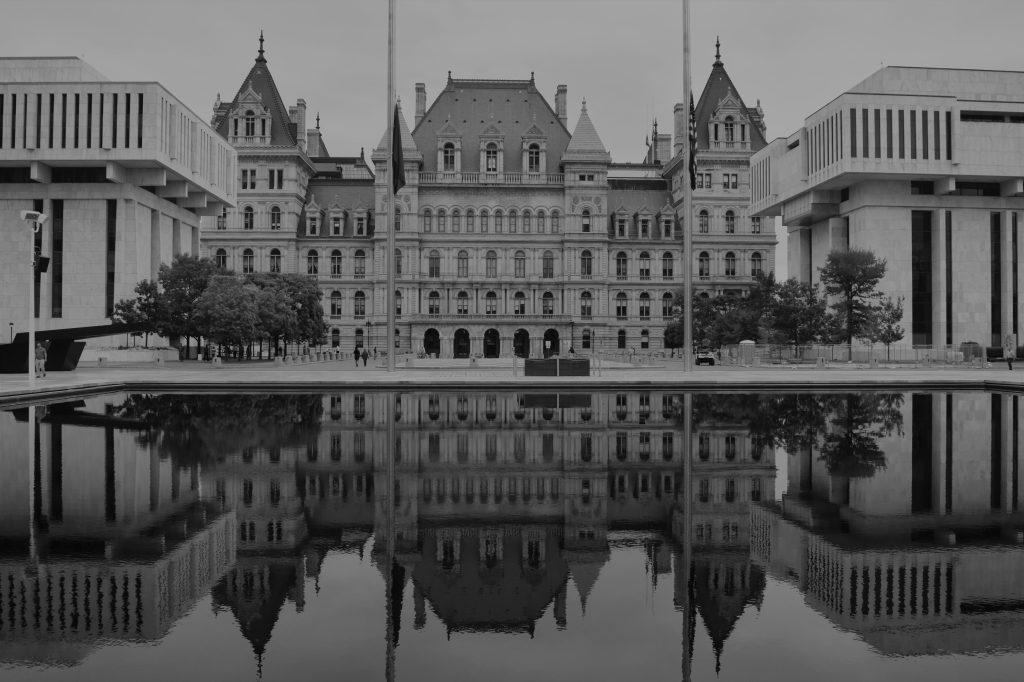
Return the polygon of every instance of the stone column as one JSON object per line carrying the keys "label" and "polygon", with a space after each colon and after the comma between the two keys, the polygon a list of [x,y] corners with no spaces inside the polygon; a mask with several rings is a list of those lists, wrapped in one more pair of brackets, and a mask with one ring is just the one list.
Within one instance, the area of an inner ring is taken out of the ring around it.
{"label": "stone column", "polygon": [[1014,260],[1012,235],[1014,211],[1004,211],[1000,217],[1001,227],[1000,235],[1001,275],[1001,314],[1002,322],[1001,326],[1000,345],[1004,344],[1007,335],[1018,333],[1014,327],[1013,304],[1014,278],[1013,264]]}
{"label": "stone column", "polygon": [[[946,275],[950,266],[946,259],[946,233],[945,224],[947,211],[943,210],[931,211],[932,245],[931,259],[932,267],[932,325],[933,331],[932,344],[936,347],[942,347],[946,345],[947,333],[951,321],[946,318],[946,300],[947,296],[946,283]],[[904,301],[905,310],[911,306],[912,302]]]}

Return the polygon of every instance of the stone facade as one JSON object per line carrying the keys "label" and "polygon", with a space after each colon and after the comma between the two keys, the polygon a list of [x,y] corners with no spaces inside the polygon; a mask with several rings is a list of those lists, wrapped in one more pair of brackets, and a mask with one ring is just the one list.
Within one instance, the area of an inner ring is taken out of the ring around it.
{"label": "stone facade", "polygon": [[831,249],[867,248],[888,262],[888,270],[879,287],[888,296],[904,299],[905,340],[917,345],[956,346],[967,340],[1000,347],[1008,334],[1020,334],[1021,261],[1024,245],[1016,235],[1024,205],[1024,111],[1018,103],[1024,92],[1024,73],[887,66],[806,118],[805,126],[788,138],[775,140],[753,157],[753,210],[761,216],[780,216],[787,227],[790,272],[802,281],[816,282]]}
{"label": "stone facade", "polygon": [[139,280],[156,277],[160,263],[169,263],[175,254],[199,253],[199,217],[235,200],[235,155],[233,149],[159,84],[110,82],[78,58],[0,59],[0,185],[0,318],[16,332],[26,331],[29,311],[28,282],[32,260],[29,228],[19,217],[22,210],[37,210],[50,217],[36,236],[35,250],[51,259],[48,272],[36,276],[36,329],[52,329],[108,323],[115,301],[132,296]]}

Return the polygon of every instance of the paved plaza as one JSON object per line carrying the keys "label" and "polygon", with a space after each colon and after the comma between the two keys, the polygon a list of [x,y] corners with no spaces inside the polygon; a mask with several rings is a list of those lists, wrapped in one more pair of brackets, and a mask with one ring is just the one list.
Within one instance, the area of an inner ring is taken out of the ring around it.
{"label": "paved plaza", "polygon": [[216,364],[195,361],[156,363],[84,363],[73,372],[51,372],[31,387],[28,376],[0,375],[0,405],[107,391],[244,391],[253,392],[356,389],[450,389],[467,388],[520,389],[589,389],[665,387],[706,391],[771,390],[843,390],[856,388],[898,390],[1024,390],[1024,365],[1011,371],[1001,362],[985,366],[868,365],[853,363],[835,363],[822,367],[811,365],[727,366],[697,367],[691,374],[684,373],[680,360],[657,360],[650,364],[635,364],[618,361],[593,362],[589,377],[524,377],[523,364],[506,359],[482,360],[411,360],[408,367],[404,361],[391,373],[381,360],[370,360],[367,366],[356,365],[349,359],[282,365],[271,362],[227,362]]}

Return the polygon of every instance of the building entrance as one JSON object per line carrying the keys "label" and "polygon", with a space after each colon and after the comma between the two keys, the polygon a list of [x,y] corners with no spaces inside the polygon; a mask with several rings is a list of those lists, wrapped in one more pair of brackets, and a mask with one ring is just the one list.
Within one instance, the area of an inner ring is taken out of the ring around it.
{"label": "building entrance", "polygon": [[469,332],[465,329],[457,329],[454,335],[453,354],[453,358],[470,358],[470,337]]}
{"label": "building entrance", "polygon": [[524,329],[520,329],[515,332],[513,339],[513,349],[516,356],[523,358],[528,358],[530,354],[530,339],[529,332]]}
{"label": "building entrance", "polygon": [[501,348],[500,347],[500,335],[498,330],[491,328],[484,333],[483,354],[485,358],[495,358],[500,357]]}
{"label": "building entrance", "polygon": [[428,355],[433,355],[437,358],[440,354],[440,333],[435,329],[431,328],[425,332],[423,342],[423,350]]}
{"label": "building entrance", "polygon": [[555,329],[548,329],[544,334],[544,357],[546,358],[554,355],[558,355],[560,351],[559,335]]}

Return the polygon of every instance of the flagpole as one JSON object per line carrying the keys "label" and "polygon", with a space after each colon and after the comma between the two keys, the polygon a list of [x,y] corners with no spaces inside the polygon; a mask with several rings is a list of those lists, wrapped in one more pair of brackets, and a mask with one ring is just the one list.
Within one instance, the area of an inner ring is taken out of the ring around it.
{"label": "flagpole", "polygon": [[[684,177],[683,188],[684,215],[683,226],[683,274],[684,284],[683,289],[684,299],[683,303],[684,343],[683,372],[688,373],[693,372],[693,307],[692,300],[693,292],[692,273],[693,269],[692,206],[693,191],[690,171]],[[687,117],[687,169],[691,168],[696,147],[690,138],[695,132],[692,127],[694,124],[691,118],[694,106],[691,80],[689,35],[690,23],[690,7],[689,0],[683,0],[683,68],[684,110]]]}
{"label": "flagpole", "polygon": [[387,237],[384,257],[382,261],[386,269],[386,289],[384,299],[387,317],[385,346],[388,372],[394,372],[396,348],[394,343],[396,322],[394,301],[395,287],[395,213],[394,166],[393,162],[395,151],[393,142],[395,138],[393,127],[397,123],[395,113],[396,102],[395,89],[395,0],[389,0],[388,19],[388,39],[387,110],[388,132],[386,136],[388,148],[386,190],[387,194],[386,221],[385,229]]}

